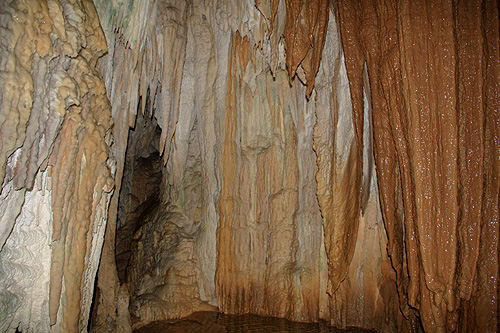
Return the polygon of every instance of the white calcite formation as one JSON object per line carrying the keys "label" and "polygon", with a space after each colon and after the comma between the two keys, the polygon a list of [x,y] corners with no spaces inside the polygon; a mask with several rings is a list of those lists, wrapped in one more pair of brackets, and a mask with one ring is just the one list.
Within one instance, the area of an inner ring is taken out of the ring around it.
{"label": "white calcite formation", "polygon": [[[1,298],[2,316],[0,320],[0,330],[5,331],[15,330],[18,326],[19,331],[49,332],[49,297],[51,256],[51,240],[53,228],[51,191],[47,190],[48,172],[38,174],[33,190],[20,192],[25,195],[20,214],[15,218],[16,223],[0,254],[0,279],[2,286]],[[5,202],[10,202],[9,198],[5,198]],[[6,186],[6,191],[11,186]]]}

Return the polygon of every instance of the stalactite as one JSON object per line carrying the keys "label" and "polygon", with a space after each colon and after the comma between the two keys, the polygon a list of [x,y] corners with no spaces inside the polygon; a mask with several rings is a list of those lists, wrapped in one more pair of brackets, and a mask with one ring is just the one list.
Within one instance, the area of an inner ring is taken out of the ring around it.
{"label": "stalactite", "polygon": [[[498,83],[481,79],[481,62],[489,56],[498,57],[497,51],[488,56],[476,52],[478,48],[488,49],[487,44],[478,37],[482,34],[498,45],[497,32],[484,30],[486,18],[480,16],[478,12],[498,12],[497,6],[490,2],[480,3],[450,2],[405,2],[394,4],[384,1],[342,2],[338,4],[343,39],[351,83],[360,80],[363,63],[367,62],[373,101],[375,148],[382,209],[389,238],[389,253],[398,275],[401,305],[407,316],[405,291],[408,287],[408,304],[416,308],[426,331],[456,329],[459,321],[458,311],[462,301],[469,303],[471,280],[477,262],[478,269],[498,266],[484,257],[478,260],[481,244],[497,244],[480,230],[476,220],[481,209],[481,202],[498,201],[498,190],[495,194],[483,191],[480,179],[486,179],[493,169],[482,157],[482,150],[493,149],[494,145],[483,138],[482,122],[468,121],[468,117],[495,119],[496,112],[482,107],[484,98],[498,87]],[[487,212],[491,235],[498,234],[497,210],[483,208],[483,212]],[[404,219],[399,212],[399,194],[404,207]],[[471,329],[480,323],[472,317],[469,321]],[[498,15],[493,19],[487,26],[498,25]],[[495,305],[488,313],[494,317],[498,309]],[[353,91],[353,102],[361,100],[358,87],[358,97]],[[497,270],[490,275],[496,282],[499,274]],[[495,177],[482,184],[495,184]],[[497,295],[496,289],[489,287],[490,294]],[[496,321],[487,321],[492,327],[496,327]],[[401,183],[402,194],[396,193]],[[400,226],[404,220],[404,236]],[[482,298],[474,298],[473,305]],[[479,182],[471,183],[475,177]]]}
{"label": "stalactite", "polygon": [[[223,172],[223,188],[219,205],[221,223],[218,230],[218,260],[216,282],[219,289],[219,303],[223,311],[234,313],[256,312],[284,316],[292,316],[295,305],[295,292],[294,279],[300,279],[306,268],[298,266],[296,261],[297,205],[297,177],[296,136],[292,119],[285,106],[288,99],[284,96],[278,97],[277,92],[282,90],[286,81],[282,71],[277,73],[278,84],[273,84],[269,72],[259,75],[255,98],[266,101],[264,105],[253,102],[251,92],[241,79],[244,72],[249,70],[252,50],[248,40],[237,33],[232,39],[231,57],[228,85]],[[239,107],[243,101],[248,109]],[[237,123],[246,124],[239,129]],[[250,230],[249,234],[239,230]],[[251,181],[256,176],[257,182]]]}
{"label": "stalactite", "polygon": [[[500,326],[499,315],[500,310],[498,301],[500,272],[499,265],[500,214],[499,203],[500,139],[500,117],[499,113],[500,93],[499,77],[500,73],[499,34],[499,14],[500,10],[498,2],[490,1],[481,2],[481,23],[483,40],[482,55],[483,88],[481,92],[483,98],[482,107],[484,123],[484,134],[483,181],[484,187],[482,199],[481,227],[479,242],[479,250],[476,279],[474,285],[474,290],[469,309],[467,327],[474,330],[499,330]],[[464,76],[461,85],[465,85],[469,78]],[[470,122],[468,126],[475,127]]]}
{"label": "stalactite", "polygon": [[287,68],[291,80],[294,77],[299,66],[305,71],[305,83],[307,86],[306,96],[309,98],[314,87],[314,83],[320,64],[327,30],[329,14],[329,1],[325,0],[308,1],[296,0],[286,0],[286,23],[284,36],[287,61]]}
{"label": "stalactite", "polygon": [[[458,81],[463,83],[463,88],[458,90],[458,98],[457,102],[459,126],[458,132],[459,142],[458,160],[459,172],[459,196],[461,200],[458,239],[460,245],[459,260],[465,264],[458,267],[460,294],[460,298],[471,299],[474,278],[476,274],[479,251],[479,239],[482,204],[483,182],[484,167],[482,162],[484,158],[484,115],[482,90],[483,92],[483,55],[476,51],[482,48],[481,31],[481,7],[475,2],[458,1],[454,9],[458,61],[457,68]],[[469,110],[478,110],[479,112],[473,113]]]}
{"label": "stalactite", "polygon": [[[342,105],[337,100],[338,84],[344,77],[340,76],[342,65],[340,50],[335,65],[332,87],[333,99],[331,106],[333,133],[332,143],[324,150],[317,150],[319,172],[316,178],[318,185],[318,200],[322,213],[326,252],[328,260],[329,283],[328,292],[332,297],[346,275],[353,255],[356,243],[359,214],[361,206],[363,142],[363,121],[364,107],[362,102],[352,106],[354,130],[355,136],[343,137],[337,140],[335,130],[338,126],[342,128],[353,126],[346,122],[339,126],[339,108],[351,107],[347,103]],[[362,99],[362,83],[358,88]],[[338,37],[334,37],[338,42]]]}
{"label": "stalactite", "polygon": [[[398,161],[403,165],[409,165],[405,132],[406,124],[404,110],[400,106],[403,100],[402,93],[402,83],[399,75],[399,51],[396,32],[397,17],[395,5],[387,4],[380,5],[386,10],[387,19],[380,26],[381,32],[371,31],[371,35],[366,36],[364,30],[357,28],[362,17],[368,16],[372,23],[366,27],[377,26],[373,16],[376,12],[367,4],[356,2],[338,3],[342,31],[350,30],[349,34],[343,32],[343,46],[347,56],[347,65],[352,76],[357,75],[356,99],[361,102],[361,78],[363,65],[365,61],[364,50],[369,47],[364,45],[360,42],[376,43],[378,35],[388,36],[380,46],[385,61],[381,64],[369,62],[368,69],[371,73],[376,69],[376,65],[383,66],[382,75],[370,75],[371,80],[370,85],[372,94],[373,116],[374,153],[377,166],[377,176],[379,180],[380,201],[386,229],[388,236],[388,253],[391,258],[393,267],[396,271],[401,307],[405,315],[409,315],[406,299],[408,281],[404,259],[402,215],[402,209],[399,203],[400,189],[404,189],[405,197],[409,197],[408,190],[412,188],[411,180],[405,172],[398,174]],[[410,224],[413,217],[413,207],[411,202],[404,206],[406,220]],[[382,81],[392,83],[384,87],[387,99],[380,98]],[[410,242],[415,238],[409,236],[412,229],[405,234]],[[371,47],[372,52],[377,52],[379,47]],[[365,11],[372,14],[365,14],[361,9],[366,7]],[[380,57],[378,53],[374,53],[373,58]],[[409,257],[415,254],[411,251]],[[392,116],[389,110],[393,110]],[[393,121],[395,125],[390,126]],[[359,15],[354,13],[364,13]]]}
{"label": "stalactite", "polygon": [[[137,83],[140,98],[145,99],[145,86],[163,80],[161,69],[168,65],[171,71],[182,72],[181,87],[168,90],[179,93],[179,101],[172,100],[167,111],[159,101],[163,89],[151,89],[152,111],[151,116],[157,118],[166,142],[163,158],[166,162],[164,181],[169,189],[167,196],[172,202],[184,197],[182,191],[188,154],[187,143],[196,122],[204,179],[210,180],[213,173],[218,181],[202,182],[203,205],[207,207],[196,244],[200,266],[206,267],[204,281],[199,283],[200,290],[206,290],[204,298],[224,311],[234,313],[251,311],[302,320],[330,319],[329,298],[325,291],[328,271],[334,277],[336,288],[347,275],[357,241],[355,236],[345,240],[357,227],[361,194],[361,145],[355,149],[358,169],[356,200],[343,200],[338,186],[328,178],[326,182],[336,201],[349,204],[340,210],[353,220],[342,233],[335,234],[331,218],[324,218],[329,234],[326,240],[322,242],[321,213],[316,198],[317,190],[314,181],[317,159],[326,159],[333,151],[327,150],[315,154],[312,148],[314,140],[328,140],[325,132],[312,136],[317,111],[325,106],[324,97],[336,94],[344,112],[338,125],[337,150],[341,155],[338,170],[345,168],[350,146],[355,139],[350,110],[344,107],[348,102],[346,71],[336,72],[342,89],[327,82],[326,75],[322,76],[322,102],[315,102],[313,88],[326,38],[326,31],[337,27],[327,2],[321,2],[311,14],[302,7],[298,7],[314,26],[300,23],[298,27],[315,33],[314,41],[305,45],[308,56],[297,63],[300,78],[307,71],[307,87],[311,100],[303,99],[307,91],[297,79],[291,86],[287,77],[283,35],[287,16],[285,1],[261,2],[244,1],[240,2],[201,3],[195,2],[188,8],[185,58],[182,62],[162,56],[165,46],[148,42],[155,31],[152,26],[141,23],[133,10],[153,10],[155,6],[132,4],[112,12],[104,2],[96,7],[103,12],[105,30],[109,41],[114,41],[110,55],[102,64],[115,113],[135,117],[133,104],[135,93],[130,96],[116,93],[121,90],[136,91],[130,81]],[[340,53],[339,38],[333,38],[325,49]],[[342,270],[337,273],[335,256],[343,251],[345,243],[347,251],[343,253]],[[383,284],[355,281],[369,290],[379,290]],[[123,130],[115,131],[119,136],[131,123],[129,118],[118,118]],[[117,295],[110,292],[108,308],[104,313],[111,311]],[[136,80],[146,67],[160,69]],[[324,244],[336,244],[336,249],[325,253]],[[344,297],[339,294],[333,304],[341,306]],[[137,24],[118,23],[122,20],[139,20]],[[344,186],[353,187],[348,177],[344,177]],[[249,264],[236,263],[234,259],[236,255]],[[152,21],[169,17],[165,14],[154,16]],[[140,57],[132,56],[138,48],[144,51]],[[334,62],[339,69],[344,58],[338,58]],[[220,210],[218,216],[210,207],[211,203]],[[101,281],[104,294],[117,288],[105,290],[105,283]],[[204,85],[204,81],[213,82],[214,88]],[[214,237],[218,222],[217,242],[209,237]],[[363,184],[369,193],[371,184]],[[250,180],[253,176],[258,180],[255,184]],[[326,265],[327,257],[331,259],[331,265]],[[337,218],[337,227],[344,227]],[[175,12],[183,13],[182,6]],[[199,52],[200,46],[208,52]],[[168,127],[163,121],[170,119]],[[380,316],[378,308],[374,317]],[[201,140],[203,136],[211,141]]]}
{"label": "stalactite", "polygon": [[[231,162],[237,160],[237,149],[235,140],[236,136],[237,117],[236,100],[236,60],[237,44],[235,36],[231,36],[227,88],[225,125],[224,137],[225,135],[224,147],[222,179],[224,184],[221,189],[221,194],[218,205],[219,223],[217,234],[217,245],[223,242],[229,251],[218,251],[217,262],[217,270],[215,280],[219,288],[218,304],[222,311],[233,308],[231,291],[232,289],[232,281],[224,281],[226,273],[235,271],[235,261],[230,258],[234,247],[231,232],[233,221],[232,217],[234,213],[235,205],[234,198],[236,173],[235,164]],[[241,45],[241,36],[239,36],[239,41]]]}

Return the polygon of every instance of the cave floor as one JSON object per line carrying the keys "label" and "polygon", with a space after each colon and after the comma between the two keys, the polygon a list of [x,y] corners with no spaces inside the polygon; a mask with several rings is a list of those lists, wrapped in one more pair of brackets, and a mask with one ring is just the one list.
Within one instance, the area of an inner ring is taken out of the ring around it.
{"label": "cave floor", "polygon": [[149,333],[176,332],[180,333],[201,332],[205,333],[220,332],[373,332],[373,331],[351,328],[345,330],[333,328],[327,325],[326,322],[314,323],[304,323],[294,322],[280,318],[259,316],[250,314],[244,315],[231,315],[214,312],[196,312],[188,317],[176,320],[153,322],[134,331],[136,333]]}

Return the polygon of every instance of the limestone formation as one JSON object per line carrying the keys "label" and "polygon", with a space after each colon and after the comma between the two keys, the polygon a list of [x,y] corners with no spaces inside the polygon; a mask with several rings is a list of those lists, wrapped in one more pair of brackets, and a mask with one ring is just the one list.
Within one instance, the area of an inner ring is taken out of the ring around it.
{"label": "limestone formation", "polygon": [[17,329],[24,331],[71,330],[86,329],[107,217],[107,207],[114,187],[113,178],[115,160],[110,155],[112,117],[104,84],[96,67],[96,61],[106,50],[106,42],[93,4],[88,1],[1,1],[2,33],[0,78],[1,141],[0,174],[3,180],[2,193],[5,210],[2,211],[1,257],[2,267],[1,291],[2,306],[1,330],[13,331]]}
{"label": "limestone formation", "polygon": [[499,1],[275,0],[0,0],[0,332],[130,332],[157,320],[178,319],[204,309],[233,314],[253,314],[313,322],[324,320],[338,328],[353,326],[380,331],[498,331],[500,123],[499,109]]}

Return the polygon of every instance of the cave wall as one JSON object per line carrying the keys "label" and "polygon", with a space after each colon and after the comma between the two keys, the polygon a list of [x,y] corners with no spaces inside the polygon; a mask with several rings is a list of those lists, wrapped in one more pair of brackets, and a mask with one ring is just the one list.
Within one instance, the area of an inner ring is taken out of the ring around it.
{"label": "cave wall", "polygon": [[[389,329],[403,319],[398,309],[395,280],[385,248],[386,240],[378,205],[376,180],[371,147],[369,89],[367,84],[364,135],[358,145],[354,128],[347,75],[334,8],[328,1],[319,2],[310,13],[306,6],[283,2],[157,2],[132,2],[122,6],[96,1],[110,51],[100,62],[114,114],[123,116],[114,125],[119,137],[132,126],[135,132],[143,125],[135,124],[136,114],[155,118],[162,132],[159,147],[163,162],[163,184],[160,195],[164,208],[152,208],[139,222],[150,221],[135,236],[139,253],[149,243],[167,254],[151,263],[148,258],[139,256],[128,270],[132,279],[127,281],[132,312],[142,314],[140,319],[132,317],[134,328],[153,320],[178,317],[212,304],[229,313],[249,312],[309,321],[324,319],[339,327],[357,325],[370,328]],[[190,307],[175,300],[166,286],[173,277],[167,271],[175,260],[176,246],[146,239],[156,231],[177,245],[183,238],[180,229],[183,224],[196,225],[193,262],[200,273]],[[119,325],[130,320],[120,317],[116,309],[121,288],[118,279],[110,281],[110,266],[105,265],[97,282],[101,290],[96,327]],[[200,196],[201,207],[195,207],[186,198]],[[125,140],[122,146],[115,146],[117,156],[125,156]],[[153,272],[147,282],[139,277],[144,271]],[[193,163],[199,163],[195,178],[191,170]],[[156,227],[159,215],[163,221],[164,229]],[[358,224],[363,237],[357,238]],[[188,196],[185,189],[194,189]]]}
{"label": "cave wall", "polygon": [[114,160],[110,155],[112,117],[104,83],[96,67],[96,61],[106,50],[106,43],[94,5],[88,1],[1,1],[1,37],[0,101],[1,119],[0,154],[0,175],[2,179],[1,206],[0,297],[1,301],[0,330],[33,332],[54,330],[65,331],[86,327],[93,295],[94,279],[98,266],[107,216],[107,208],[113,189]]}
{"label": "cave wall", "polygon": [[[301,321],[325,320],[338,327],[355,326],[382,331],[424,330],[498,330],[499,142],[498,88],[498,3],[494,1],[327,1],[259,0],[227,1],[175,0],[117,1],[85,0],[2,1],[1,6],[0,83],[0,175],[3,180],[0,207],[0,329],[7,331],[86,331],[97,270],[97,291],[92,309],[92,331],[128,331],[154,320],[180,317],[201,309],[278,316]],[[158,153],[154,171],[160,184],[152,205],[146,206],[153,193],[138,184],[136,160]],[[116,254],[125,247],[130,253],[129,267],[117,269]]]}

